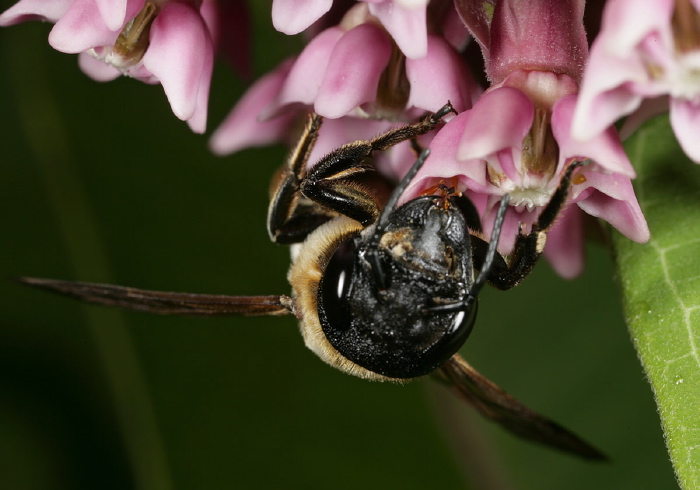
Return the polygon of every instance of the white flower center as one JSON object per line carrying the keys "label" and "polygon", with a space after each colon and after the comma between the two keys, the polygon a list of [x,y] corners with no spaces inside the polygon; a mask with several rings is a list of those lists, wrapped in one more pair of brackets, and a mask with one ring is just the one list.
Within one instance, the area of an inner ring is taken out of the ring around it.
{"label": "white flower center", "polygon": [[519,212],[525,209],[531,211],[536,208],[545,206],[550,201],[552,194],[546,187],[516,187],[510,183],[510,185],[502,185],[507,183],[505,182],[500,186],[504,192],[510,194],[510,205],[516,208]]}
{"label": "white flower center", "polygon": [[667,74],[670,87],[669,92],[672,97],[679,98],[691,101],[700,101],[700,51],[693,51],[679,55],[675,66],[673,72]]}

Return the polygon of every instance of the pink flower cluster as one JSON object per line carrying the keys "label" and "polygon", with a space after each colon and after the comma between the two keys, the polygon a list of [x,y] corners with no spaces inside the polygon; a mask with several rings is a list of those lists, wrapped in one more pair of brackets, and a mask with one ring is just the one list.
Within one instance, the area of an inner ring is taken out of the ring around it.
{"label": "pink flower cluster", "polygon": [[[584,261],[583,238],[585,215],[604,219],[633,240],[645,242],[650,234],[629,180],[636,175],[610,122],[586,140],[572,138],[571,128],[589,50],[583,23],[583,0],[420,1],[388,0],[353,3],[339,24],[320,30],[297,58],[286,61],[252,87],[212,137],[211,148],[222,155],[247,147],[283,140],[298,113],[312,109],[327,118],[310,162],[337,146],[358,138],[366,139],[400,121],[410,121],[425,111],[434,111],[450,100],[459,113],[439,131],[420,142],[431,147],[431,155],[402,198],[408,201],[442,180],[449,179],[477,205],[488,238],[501,195],[511,194],[511,203],[498,250],[509,253],[521,225],[530,226],[550,199],[568,162],[590,158],[594,163],[577,170],[569,204],[550,233],[544,253],[559,274],[572,278],[582,272]],[[330,8],[332,2],[315,0],[274,0],[273,22],[282,32],[293,33],[313,25]],[[406,143],[378,157],[380,169],[399,179],[416,159]],[[470,38],[476,39],[482,51],[489,87],[479,87],[466,64],[464,51]]]}
{"label": "pink flower cluster", "polygon": [[[29,20],[45,20],[55,24],[49,35],[49,42],[57,51],[79,54],[80,69],[97,81],[107,81],[124,74],[144,82],[161,84],[176,116],[187,121],[194,132],[203,133],[206,128],[208,98],[214,60],[214,49],[220,42],[223,35],[221,25],[225,17],[240,25],[243,3],[237,2],[238,8],[221,8],[215,0],[22,0],[0,15],[0,26],[6,26]],[[246,62],[239,58],[238,63]]]}
{"label": "pink flower cluster", "polygon": [[[572,278],[582,271],[584,223],[588,216],[603,219],[634,241],[645,242],[650,234],[631,185],[635,173],[612,123],[627,115],[630,124],[657,110],[670,108],[672,127],[689,157],[700,163],[700,0],[619,0],[606,2],[601,28],[590,49],[583,19],[585,0],[272,0],[272,24],[287,35],[306,31],[310,40],[299,56],[286,60],[252,86],[212,136],[210,146],[218,155],[286,140],[301,116],[312,110],[326,118],[310,161],[349,141],[368,138],[451,102],[458,114],[419,143],[432,149],[430,156],[402,199],[410,199],[447,178],[472,199],[481,215],[487,239],[500,196],[506,193],[512,197],[498,249],[508,254],[520,227],[529,227],[549,201],[569,163],[585,159],[593,162],[576,170],[568,205],[549,234],[544,254],[559,274]],[[80,54],[81,69],[97,80],[108,80],[121,74],[163,86],[174,113],[199,133],[205,130],[208,93],[215,51],[244,52],[242,35],[247,32],[243,3],[239,0],[21,0],[0,16],[0,26],[37,18],[55,23],[48,42],[59,51]],[[379,168],[393,178],[400,178],[415,159],[407,143],[377,156]],[[481,53],[487,83],[478,84],[469,67],[475,41]]]}

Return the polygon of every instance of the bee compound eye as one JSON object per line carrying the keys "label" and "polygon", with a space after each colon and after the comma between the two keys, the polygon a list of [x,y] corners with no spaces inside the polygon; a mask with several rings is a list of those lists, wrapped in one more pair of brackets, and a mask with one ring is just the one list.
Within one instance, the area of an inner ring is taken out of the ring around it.
{"label": "bee compound eye", "polygon": [[332,326],[334,330],[345,330],[350,324],[350,315],[347,309],[346,299],[349,290],[354,267],[355,252],[356,248],[353,240],[349,239],[342,244],[331,257],[323,273],[322,279],[319,285],[318,297],[319,305],[319,315],[322,319],[322,323],[327,323]]}

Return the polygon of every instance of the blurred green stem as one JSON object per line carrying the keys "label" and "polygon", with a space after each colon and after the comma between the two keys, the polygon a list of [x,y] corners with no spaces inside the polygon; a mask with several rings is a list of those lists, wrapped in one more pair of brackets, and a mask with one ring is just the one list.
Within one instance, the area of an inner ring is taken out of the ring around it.
{"label": "blurred green stem", "polygon": [[[34,153],[31,158],[36,162],[48,201],[60,229],[66,252],[78,279],[97,278],[102,281],[110,281],[108,262],[98,235],[95,218],[90,211],[90,205],[70,149],[70,143],[63,129],[65,123],[54,97],[52,81],[42,59],[43,54],[48,48],[45,41],[45,29],[33,26],[26,29],[23,49],[7,49],[9,64],[4,73],[12,77],[23,130]],[[103,366],[132,468],[136,489],[165,490],[173,488],[162,440],[158,430],[150,394],[128,330],[120,311],[84,307],[85,316]]]}

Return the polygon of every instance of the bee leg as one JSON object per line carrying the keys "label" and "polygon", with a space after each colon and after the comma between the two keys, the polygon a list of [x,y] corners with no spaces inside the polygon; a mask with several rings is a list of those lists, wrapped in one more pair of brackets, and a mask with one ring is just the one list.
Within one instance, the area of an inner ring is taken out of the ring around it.
{"label": "bee leg", "polygon": [[300,185],[304,177],[309,156],[315,145],[323,118],[317,114],[313,113],[309,116],[301,136],[289,155],[286,162],[278,171],[273,178],[270,188],[270,204],[268,210],[267,227],[270,238],[274,243],[285,244],[297,243],[303,241],[308,234],[326,221],[332,218],[335,214],[301,195],[300,190]]}
{"label": "bee leg", "polygon": [[455,111],[449,103],[435,113],[429,114],[416,123],[392,129],[371,140],[362,140],[347,144],[328,154],[309,170],[300,186],[302,194],[311,200],[335,212],[352,218],[366,226],[374,222],[379,216],[380,206],[375,197],[356,181],[359,175],[376,172],[376,167],[367,161],[375,151],[382,151],[404,141],[411,140],[432,130],[448,114]]}
{"label": "bee leg", "polygon": [[[516,286],[530,274],[543,251],[546,241],[547,234],[565,205],[572,182],[573,173],[578,168],[591,162],[590,160],[576,160],[568,165],[559,185],[552,197],[539,216],[537,221],[533,224],[529,233],[524,233],[522,225],[515,243],[513,251],[507,260],[495,260],[489,272],[488,281],[498,289],[506,290]],[[472,242],[475,255],[475,264],[483,260],[481,257],[485,248],[484,244],[479,243],[480,239],[473,237]]]}

